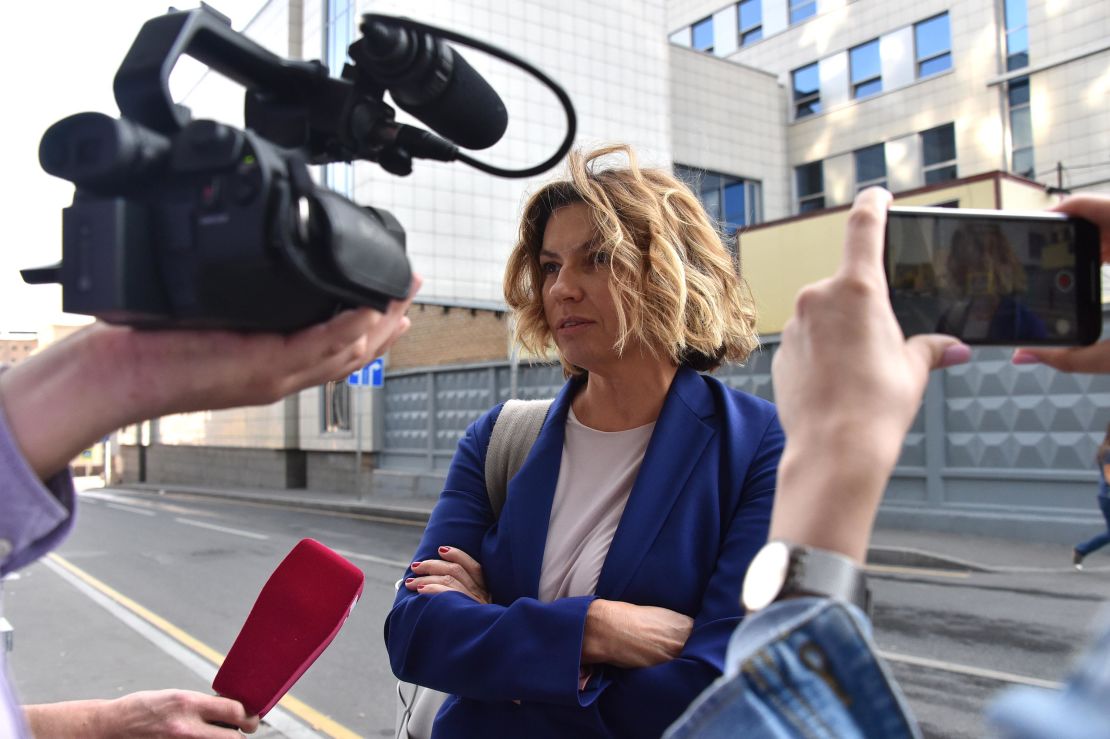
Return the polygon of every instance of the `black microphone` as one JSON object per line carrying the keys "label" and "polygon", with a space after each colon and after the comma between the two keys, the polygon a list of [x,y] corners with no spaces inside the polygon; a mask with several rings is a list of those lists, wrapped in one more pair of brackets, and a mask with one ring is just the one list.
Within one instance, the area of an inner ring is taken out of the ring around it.
{"label": "black microphone", "polygon": [[466,61],[460,54],[434,35],[397,25],[389,16],[364,15],[360,28],[364,37],[350,48],[350,55],[358,66],[386,88],[398,106],[456,144],[469,149],[484,149],[498,142],[506,130],[508,119],[504,103],[495,91]]}

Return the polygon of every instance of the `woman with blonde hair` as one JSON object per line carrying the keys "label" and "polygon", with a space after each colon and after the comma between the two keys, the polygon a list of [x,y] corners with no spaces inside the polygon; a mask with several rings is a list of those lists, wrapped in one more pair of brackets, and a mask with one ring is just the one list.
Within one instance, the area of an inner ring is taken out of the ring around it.
{"label": "woman with blonde hair", "polygon": [[[629,146],[614,146],[570,158],[568,179],[546,185],[528,200],[505,276],[505,300],[516,313],[518,341],[533,352],[555,351],[568,377],[519,472],[510,480],[501,514],[494,513],[486,491],[485,457],[501,405],[474,421],[460,442],[438,502],[385,625],[392,670],[402,679],[450,693],[435,719],[433,737],[658,737],[696,695],[721,674],[728,636],[743,616],[738,594],[748,563],[766,539],[783,436],[773,406],[703,374],[727,360],[743,362],[757,346],[752,300],[719,233],[691,191],[667,171],[641,168]],[[604,166],[613,154],[627,158],[624,166]]]}

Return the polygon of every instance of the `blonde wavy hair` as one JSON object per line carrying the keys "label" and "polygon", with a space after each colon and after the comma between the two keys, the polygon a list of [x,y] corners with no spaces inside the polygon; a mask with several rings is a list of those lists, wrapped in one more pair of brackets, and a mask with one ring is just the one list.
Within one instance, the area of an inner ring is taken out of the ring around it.
{"label": "blonde wavy hair", "polygon": [[[559,208],[580,202],[588,206],[597,233],[596,248],[608,256],[611,271],[609,285],[618,318],[618,335],[614,348],[619,356],[632,343],[639,343],[654,354],[699,371],[715,370],[725,360],[743,362],[760,343],[755,330],[755,311],[750,292],[718,230],[690,189],[666,170],[640,168],[634,151],[627,145],[611,145],[587,153],[573,152],[568,159],[568,179],[549,183],[530,197],[524,208],[518,239],[509,257],[504,280],[505,301],[516,313],[515,339],[527,350],[541,355],[554,347],[567,374],[582,374],[583,370],[570,364],[555,345],[544,311],[539,256],[548,219]],[[627,167],[604,167],[599,160],[617,154],[627,157]]]}

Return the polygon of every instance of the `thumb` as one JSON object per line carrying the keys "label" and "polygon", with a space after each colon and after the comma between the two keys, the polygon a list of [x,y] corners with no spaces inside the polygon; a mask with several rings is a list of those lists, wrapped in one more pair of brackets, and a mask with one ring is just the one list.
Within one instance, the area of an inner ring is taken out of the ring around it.
{"label": "thumb", "polygon": [[929,370],[943,368],[965,363],[970,359],[970,348],[954,337],[938,334],[915,335],[906,341],[906,347],[909,354],[917,359]]}

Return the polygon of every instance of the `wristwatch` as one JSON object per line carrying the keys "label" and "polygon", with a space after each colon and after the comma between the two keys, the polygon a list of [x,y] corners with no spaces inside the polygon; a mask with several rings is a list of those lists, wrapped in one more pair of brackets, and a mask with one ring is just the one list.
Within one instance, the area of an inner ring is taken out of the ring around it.
{"label": "wristwatch", "polygon": [[779,600],[802,596],[814,596],[849,602],[857,606],[870,616],[871,597],[864,574],[852,559],[839,553],[792,544],[776,539],[763,546],[750,564],[743,584],[741,602],[747,612],[757,611]]}

